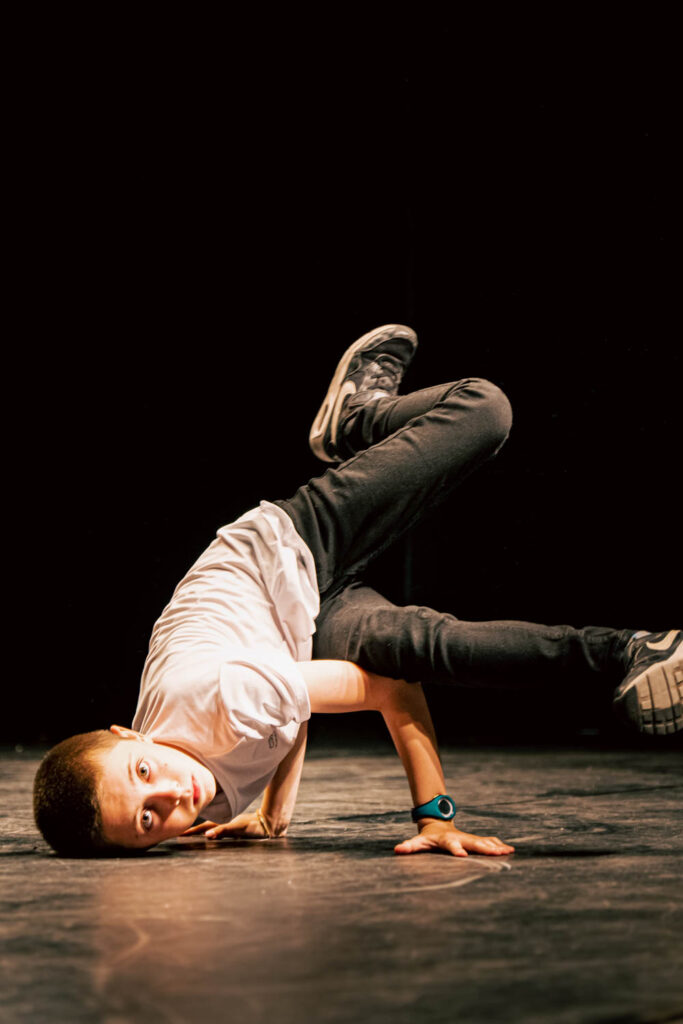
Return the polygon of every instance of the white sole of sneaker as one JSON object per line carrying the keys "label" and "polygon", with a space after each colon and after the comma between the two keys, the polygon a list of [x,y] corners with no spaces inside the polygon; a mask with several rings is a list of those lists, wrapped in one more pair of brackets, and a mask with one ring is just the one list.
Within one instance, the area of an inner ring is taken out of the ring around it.
{"label": "white sole of sneaker", "polygon": [[657,663],[632,680],[627,689],[618,696],[617,702],[631,721],[635,723],[642,732],[655,735],[663,735],[672,734],[683,729],[683,651],[680,645],[667,661]]}
{"label": "white sole of sneaker", "polygon": [[351,384],[349,388],[344,388],[344,379],[353,356],[360,350],[373,343],[382,341],[395,337],[405,337],[417,342],[417,335],[410,327],[398,324],[388,324],[373,330],[360,337],[346,350],[337,366],[324,400],[313,422],[309,435],[309,444],[314,454],[321,460],[327,462],[337,462],[341,460],[328,455],[323,446],[328,427],[334,417],[334,430],[344,400],[348,394],[355,393],[355,387]]}

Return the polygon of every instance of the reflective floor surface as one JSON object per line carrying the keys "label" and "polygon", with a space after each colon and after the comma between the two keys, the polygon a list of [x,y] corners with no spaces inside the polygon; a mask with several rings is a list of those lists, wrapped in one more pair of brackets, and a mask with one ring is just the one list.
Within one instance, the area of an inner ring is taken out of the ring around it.
{"label": "reflective floor surface", "polygon": [[306,763],[295,822],[287,839],[259,842],[178,840],[134,859],[75,861],[53,856],[34,830],[30,808],[31,783],[41,751],[5,751],[2,761],[2,954],[1,1017],[4,1022],[135,1024],[142,1021],[359,1022],[370,1024],[517,1022],[528,1024],[662,1024],[683,1019],[683,764],[679,749],[661,750],[445,750],[443,756],[450,790],[458,798],[460,828],[513,841],[517,853],[501,858],[393,855],[392,844],[412,833],[407,785],[397,758],[388,751],[314,750]]}

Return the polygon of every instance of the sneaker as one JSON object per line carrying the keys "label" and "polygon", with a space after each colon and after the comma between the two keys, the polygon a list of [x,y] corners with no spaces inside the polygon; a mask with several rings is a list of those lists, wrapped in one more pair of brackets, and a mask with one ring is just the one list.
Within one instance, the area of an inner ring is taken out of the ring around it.
{"label": "sneaker", "polygon": [[362,336],[347,349],[337,367],[324,401],[313,423],[309,436],[310,447],[317,457],[326,462],[340,462],[345,457],[337,453],[337,444],[342,410],[349,411],[358,403],[396,395],[402,378],[416,350],[418,337],[410,327],[389,323]]}
{"label": "sneaker", "polygon": [[613,705],[616,711],[630,720],[642,732],[660,735],[670,734],[683,729],[683,630],[673,630],[668,632],[654,633],[636,633],[628,643],[625,652],[628,670],[627,675],[614,694]]}

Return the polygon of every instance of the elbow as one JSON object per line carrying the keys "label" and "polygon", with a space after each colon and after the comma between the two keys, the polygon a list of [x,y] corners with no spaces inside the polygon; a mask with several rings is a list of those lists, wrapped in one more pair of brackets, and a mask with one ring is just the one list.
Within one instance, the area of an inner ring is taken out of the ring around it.
{"label": "elbow", "polygon": [[422,690],[421,683],[409,683],[404,680],[378,676],[376,680],[376,709],[382,713],[385,717],[390,716],[394,717],[402,712],[408,711],[413,704],[415,699]]}

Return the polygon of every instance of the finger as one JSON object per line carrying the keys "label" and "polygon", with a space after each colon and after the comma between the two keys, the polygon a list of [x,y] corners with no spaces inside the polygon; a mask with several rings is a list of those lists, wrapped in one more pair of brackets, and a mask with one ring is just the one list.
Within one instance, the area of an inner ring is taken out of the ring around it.
{"label": "finger", "polygon": [[484,854],[495,855],[501,853],[501,848],[491,841],[491,840],[483,838],[478,838],[467,844],[467,848],[473,852]]}
{"label": "finger", "polygon": [[510,852],[514,852],[514,846],[501,840],[497,837],[486,837],[490,842],[503,851],[507,853]]}
{"label": "finger", "polygon": [[445,835],[439,844],[440,848],[454,856],[461,857],[467,857],[468,853],[466,849],[454,835]]}
{"label": "finger", "polygon": [[473,837],[471,841],[467,843],[467,848],[473,852],[488,855],[499,856],[514,852],[514,848],[507,845],[495,837]]}
{"label": "finger", "polygon": [[394,848],[394,852],[401,854],[410,854],[420,852],[429,849],[431,845],[422,835],[418,835],[410,839],[397,844]]}
{"label": "finger", "polygon": [[447,835],[441,838],[437,841],[422,834],[420,834],[395,846],[394,851],[399,854],[414,854],[438,849],[442,849],[454,856],[463,857],[468,857],[467,852],[454,835]]}
{"label": "finger", "polygon": [[228,838],[250,840],[258,840],[262,841],[268,838],[261,832],[252,831],[248,826],[235,824],[235,822],[231,822],[209,829],[205,834],[205,838],[212,839]]}
{"label": "finger", "polygon": [[235,826],[233,822],[215,826],[204,832],[205,838],[212,839],[216,839],[224,837],[243,838],[252,838],[243,826]]}
{"label": "finger", "polygon": [[182,835],[190,835],[199,833],[203,833],[215,826],[215,823],[209,821],[205,821],[192,826],[183,832]]}

